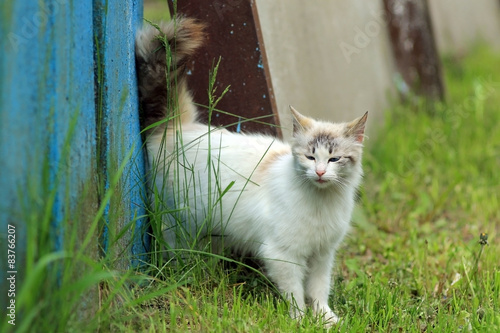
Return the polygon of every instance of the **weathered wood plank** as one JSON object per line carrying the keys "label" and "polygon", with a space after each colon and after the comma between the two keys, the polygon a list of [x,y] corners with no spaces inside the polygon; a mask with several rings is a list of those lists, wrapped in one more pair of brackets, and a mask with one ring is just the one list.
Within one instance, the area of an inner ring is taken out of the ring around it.
{"label": "weathered wood plank", "polygon": [[[7,37],[0,40],[3,52],[0,62],[0,224],[1,251],[6,254],[7,224],[16,225],[16,267],[18,271],[17,285],[20,289],[24,276],[32,271],[35,263],[43,256],[54,251],[80,249],[85,245],[84,255],[97,260],[99,256],[98,232],[92,230],[94,218],[107,189],[114,185],[115,194],[108,205],[106,218],[112,225],[102,247],[110,249],[114,258],[120,257],[120,267],[130,267],[131,252],[136,265],[138,259],[144,259],[147,246],[144,235],[143,176],[144,170],[138,118],[134,49],[135,28],[142,18],[142,0],[117,1],[94,1],[93,6],[88,3],[65,0],[39,1],[20,0],[0,3],[0,35]],[[39,281],[43,285],[33,291],[47,296],[62,283],[84,275],[87,268],[82,263],[69,276],[60,272]],[[79,304],[79,317],[88,317],[97,307],[97,286]],[[6,284],[0,285],[0,303],[2,307],[8,303]],[[1,255],[0,279],[5,280],[7,255]],[[111,236],[115,236],[130,224],[132,228],[115,244]],[[116,185],[111,181],[122,165],[124,169]],[[32,295],[32,301],[36,302],[43,296]],[[87,244],[82,244],[87,235],[91,241]]]}
{"label": "weathered wood plank", "polygon": [[[3,236],[7,224],[14,224],[17,230],[16,265],[18,272],[17,287],[21,288],[23,276],[32,270],[34,262],[51,251],[70,250],[80,247],[97,208],[94,176],[96,172],[95,155],[95,143],[96,131],[94,93],[92,8],[85,4],[60,0],[47,2],[19,1],[2,3],[1,35],[8,38],[2,38],[2,51],[0,77],[1,86],[0,145],[0,232]],[[91,241],[85,253],[91,257],[97,258],[97,235]],[[82,311],[95,307],[96,293],[87,295],[88,304],[82,304]],[[58,281],[54,280],[45,283],[46,290],[37,290],[41,293],[50,293],[50,288],[56,288]],[[4,281],[6,256],[2,254],[1,277]],[[6,295],[2,282],[1,298],[3,307]],[[2,238],[2,253],[6,254],[5,243]]]}
{"label": "weathered wood plank", "polygon": [[[135,68],[134,51],[135,32],[142,19],[142,0],[121,1],[97,0],[94,3],[94,24],[98,42],[96,52],[98,56],[97,67],[100,79],[98,83],[98,124],[100,135],[98,145],[100,159],[99,163],[102,189],[99,197],[104,198],[105,191],[113,190],[115,194],[111,197],[106,214],[106,221],[101,238],[103,243],[104,250],[110,259],[119,262],[116,267],[127,268],[130,263],[128,256],[130,249],[137,260],[145,259],[144,254],[148,247],[144,231],[145,226],[144,190],[143,182],[144,166],[138,117],[138,103]],[[124,162],[125,166],[117,184],[113,183],[113,179]],[[130,228],[122,237],[121,234],[124,228]]]}

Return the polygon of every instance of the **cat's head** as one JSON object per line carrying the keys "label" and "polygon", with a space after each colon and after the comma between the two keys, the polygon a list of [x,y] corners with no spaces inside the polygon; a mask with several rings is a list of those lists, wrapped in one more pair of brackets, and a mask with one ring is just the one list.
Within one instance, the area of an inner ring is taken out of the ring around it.
{"label": "cat's head", "polygon": [[347,123],[334,123],[316,120],[302,115],[292,107],[290,107],[293,117],[293,132],[292,149],[299,177],[310,182],[319,188],[328,188],[334,186],[338,188],[349,186],[357,186],[362,174],[361,163],[365,126],[368,112],[359,118]]}

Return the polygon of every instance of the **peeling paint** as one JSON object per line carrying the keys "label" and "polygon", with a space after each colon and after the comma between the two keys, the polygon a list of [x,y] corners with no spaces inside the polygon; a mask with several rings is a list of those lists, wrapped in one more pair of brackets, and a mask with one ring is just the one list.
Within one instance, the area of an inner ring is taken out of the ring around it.
{"label": "peeling paint", "polygon": [[236,127],[236,132],[239,133],[241,132],[241,117],[239,117],[238,120],[237,129]]}
{"label": "peeling paint", "polygon": [[[0,60],[0,84],[2,88],[0,100],[0,156],[9,158],[0,158],[0,229],[6,231],[6,224],[16,224],[19,230],[16,251],[18,267],[26,267],[25,260],[31,260],[30,265],[48,251],[72,250],[82,244],[97,209],[95,173],[96,175],[96,115],[94,83],[94,39],[92,7],[82,2],[55,2],[52,6],[40,1],[21,0],[13,2],[8,11],[9,20],[0,23],[0,33],[4,36],[10,33],[17,33],[28,42],[2,48],[2,56]],[[98,254],[97,234],[87,245],[85,256],[97,259]],[[97,289],[88,292],[79,309],[93,306],[91,302],[97,298]],[[37,244],[37,253],[25,259],[26,243]],[[44,284],[48,288],[56,287],[64,271],[60,271],[58,278]],[[49,224],[42,226],[44,219],[40,212],[50,212]],[[0,284],[0,303],[4,304],[6,294]],[[17,281],[21,284],[25,270],[20,270]],[[43,230],[48,235],[39,235],[38,230]],[[78,214],[84,206],[86,214]],[[2,281],[4,270],[0,275]]]}
{"label": "peeling paint", "polygon": [[259,61],[257,65],[258,68],[263,69],[264,69],[263,62],[262,63],[262,59],[260,56]]}

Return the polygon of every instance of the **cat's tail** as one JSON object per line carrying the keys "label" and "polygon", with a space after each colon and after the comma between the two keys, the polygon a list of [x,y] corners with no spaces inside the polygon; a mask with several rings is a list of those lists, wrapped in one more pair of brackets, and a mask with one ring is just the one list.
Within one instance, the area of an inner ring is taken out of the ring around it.
{"label": "cat's tail", "polygon": [[196,108],[193,103],[192,96],[187,87],[185,68],[188,59],[202,43],[205,36],[204,29],[204,24],[200,23],[194,19],[178,16],[167,22],[162,22],[155,26],[147,24],[139,30],[136,39],[136,60],[142,125],[144,128],[166,118],[179,116],[181,123],[188,123],[196,120]]}

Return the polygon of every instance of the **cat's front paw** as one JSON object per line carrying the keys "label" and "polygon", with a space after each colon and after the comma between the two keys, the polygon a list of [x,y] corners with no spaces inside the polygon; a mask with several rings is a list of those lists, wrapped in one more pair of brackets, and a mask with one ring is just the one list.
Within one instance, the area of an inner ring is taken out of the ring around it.
{"label": "cat's front paw", "polygon": [[325,327],[329,328],[338,323],[340,319],[339,318],[328,306],[326,306],[318,309],[314,311],[317,316],[323,318],[325,325]]}
{"label": "cat's front paw", "polygon": [[291,305],[290,308],[289,313],[291,318],[296,320],[301,321],[305,314],[305,310],[296,306]]}
{"label": "cat's front paw", "polygon": [[325,313],[323,314],[324,322],[325,327],[329,328],[335,325],[339,322],[340,319],[339,318],[336,314],[331,311],[329,313]]}

